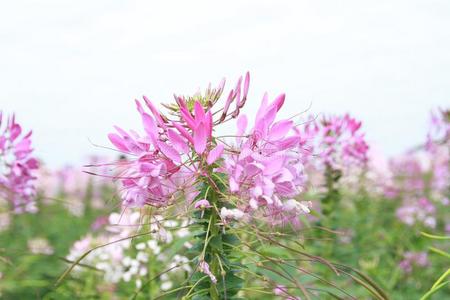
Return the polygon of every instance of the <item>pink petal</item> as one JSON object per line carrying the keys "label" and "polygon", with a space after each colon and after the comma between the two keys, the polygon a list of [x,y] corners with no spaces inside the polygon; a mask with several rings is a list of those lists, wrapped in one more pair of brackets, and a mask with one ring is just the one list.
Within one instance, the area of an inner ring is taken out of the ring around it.
{"label": "pink petal", "polygon": [[170,129],[168,129],[167,132],[168,137],[173,146],[179,151],[184,153],[188,153],[189,152],[189,148],[186,143],[181,136],[174,131]]}
{"label": "pink petal", "polygon": [[191,114],[188,110],[181,107],[180,106],[180,111],[182,119],[186,122],[186,123],[192,130],[195,129],[196,125],[196,123]]}
{"label": "pink petal", "polygon": [[277,111],[279,111],[283,105],[285,100],[285,95],[284,93],[280,95],[274,100],[274,101],[271,105],[271,106],[275,106],[277,107]]}
{"label": "pink petal", "polygon": [[269,94],[265,93],[262,100],[261,104],[256,115],[255,122],[256,125],[264,116],[267,112],[268,99],[268,95]]}
{"label": "pink petal", "polygon": [[194,144],[194,141],[192,137],[188,132],[183,126],[176,122],[172,121],[172,124],[180,133],[182,135],[191,143]]}
{"label": "pink petal", "polygon": [[39,167],[39,163],[35,158],[31,158],[27,160],[26,165],[31,169],[37,169]]}
{"label": "pink petal", "polygon": [[277,143],[278,144],[280,149],[288,149],[293,147],[299,143],[300,141],[300,136],[293,136],[289,137],[280,141],[279,144]]}
{"label": "pink petal", "polygon": [[165,143],[160,141],[158,141],[158,147],[165,156],[170,159],[178,163],[182,162],[181,161],[181,157],[179,153],[172,147]]}
{"label": "pink petal", "polygon": [[230,189],[231,192],[235,192],[239,191],[239,184],[238,184],[236,179],[234,177],[230,177],[229,181]]}
{"label": "pink petal", "polygon": [[111,142],[117,149],[121,151],[126,152],[128,151],[128,149],[126,145],[122,139],[119,135],[114,133],[110,133],[109,135],[108,133],[108,137]]}
{"label": "pink petal", "polygon": [[200,122],[199,126],[194,131],[194,147],[195,151],[199,154],[201,154],[205,151],[206,147],[207,139],[207,129],[204,123]]}
{"label": "pink petal", "polygon": [[195,119],[196,125],[198,126],[200,122],[204,121],[205,119],[205,113],[204,109],[202,105],[199,101],[195,101],[194,105]]}
{"label": "pink petal", "polygon": [[234,90],[235,91],[234,93],[236,100],[236,110],[239,111],[240,106],[239,106],[241,101],[240,97],[241,93],[241,90],[242,76],[238,79],[238,81]]}
{"label": "pink petal", "polygon": [[20,125],[16,124],[14,124],[11,126],[10,133],[10,140],[14,141],[21,133],[22,130],[21,129]]}
{"label": "pink petal", "polygon": [[142,114],[144,113],[144,110],[140,102],[136,99],[135,100],[136,106],[139,113]]}
{"label": "pink petal", "polygon": [[165,127],[165,123],[160,114],[160,113],[150,100],[145,96],[143,96],[143,98],[147,106],[151,111],[156,120],[160,126],[164,128]]}
{"label": "pink petal", "polygon": [[275,123],[270,130],[269,136],[271,140],[277,140],[284,137],[290,130],[292,127],[293,122],[290,120],[282,120],[280,121]]}
{"label": "pink petal", "polygon": [[215,148],[210,151],[207,157],[207,163],[210,165],[214,163],[218,158],[220,158],[223,152],[224,148],[223,144],[218,144]]}
{"label": "pink petal", "polygon": [[205,124],[207,129],[208,137],[212,137],[213,118],[212,115],[211,111],[209,110],[206,115],[205,118],[206,124]]}
{"label": "pink petal", "polygon": [[284,158],[280,156],[276,157],[274,157],[264,163],[265,167],[263,171],[264,175],[268,175],[273,174],[279,171],[280,171],[283,166],[284,162]]}
{"label": "pink petal", "polygon": [[158,129],[152,117],[149,115],[145,113],[141,114],[144,127],[145,130],[149,136],[152,141],[153,144],[156,145],[156,138],[158,134]]}
{"label": "pink petal", "polygon": [[238,118],[237,123],[237,128],[238,126],[237,134],[238,138],[244,134],[247,126],[248,120],[247,121],[247,116],[244,114],[243,114]]}
{"label": "pink petal", "polygon": [[230,105],[233,101],[234,99],[233,95],[234,97],[234,92],[235,91],[231,90],[227,99],[225,103],[225,105],[222,113],[224,114],[222,115],[226,115],[228,111]]}

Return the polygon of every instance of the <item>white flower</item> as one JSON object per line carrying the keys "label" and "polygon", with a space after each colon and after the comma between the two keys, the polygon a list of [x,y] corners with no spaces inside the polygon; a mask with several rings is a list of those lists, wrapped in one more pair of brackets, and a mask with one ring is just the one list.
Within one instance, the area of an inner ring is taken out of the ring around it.
{"label": "white flower", "polygon": [[172,288],[173,284],[171,281],[164,281],[166,282],[162,282],[161,286],[161,290],[166,291]]}
{"label": "white flower", "polygon": [[238,220],[242,218],[245,214],[245,213],[238,209],[234,208],[232,209],[228,209],[222,206],[220,214],[221,218],[225,220],[228,219],[233,219]]}
{"label": "white flower", "polygon": [[139,243],[134,247],[138,250],[144,250],[146,246],[145,243]]}
{"label": "white flower", "polygon": [[131,280],[132,274],[129,272],[125,272],[122,277],[125,282],[129,282]]}
{"label": "white flower", "polygon": [[137,256],[136,257],[137,260],[143,262],[148,262],[148,254],[144,252],[138,252]]}
{"label": "white flower", "polygon": [[136,282],[136,288],[139,289],[142,287],[142,283],[141,279],[137,279]]}

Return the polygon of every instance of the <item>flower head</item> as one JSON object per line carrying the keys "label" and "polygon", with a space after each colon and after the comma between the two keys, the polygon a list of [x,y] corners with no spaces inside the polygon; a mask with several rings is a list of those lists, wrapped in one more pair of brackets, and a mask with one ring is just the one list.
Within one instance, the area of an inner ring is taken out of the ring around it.
{"label": "flower head", "polygon": [[202,200],[198,200],[195,204],[194,207],[195,209],[199,209],[203,210],[209,208],[211,208],[211,205],[209,201],[205,199],[200,199]]}
{"label": "flower head", "polygon": [[[122,198],[127,206],[142,206],[167,207],[182,198],[188,204],[195,200],[203,184],[210,185],[214,190],[218,188],[217,178],[220,177],[221,195],[229,195],[240,200],[235,203],[230,203],[236,210],[246,214],[257,211],[270,219],[275,223],[285,223],[301,214],[308,213],[310,209],[302,209],[303,204],[291,205],[304,189],[306,177],[303,170],[303,164],[310,152],[304,150],[305,140],[300,130],[291,119],[275,120],[285,101],[285,95],[281,94],[270,103],[267,93],[263,98],[252,128],[247,130],[247,117],[240,113],[247,99],[250,78],[248,74],[244,78],[240,77],[235,87],[230,91],[223,108],[215,109],[224,89],[224,81],[215,89],[210,88],[203,94],[198,93],[191,97],[175,96],[175,103],[164,106],[170,110],[168,116],[159,111],[148,98],[144,97],[144,102],[136,101],[137,109],[141,117],[144,134],[115,127],[117,132],[109,135],[110,140],[118,150],[135,158],[130,160],[123,160],[117,163],[120,171],[116,178],[122,182]],[[229,142],[220,137],[215,136],[215,130],[218,125],[237,117],[237,131],[235,141]],[[193,207],[202,209],[210,207],[209,199],[198,199]],[[236,219],[237,215],[225,210],[223,220]]]}
{"label": "flower head", "polygon": [[16,213],[27,212],[34,212],[37,210],[34,200],[36,192],[35,183],[35,172],[38,167],[38,160],[32,156],[31,137],[31,131],[22,136],[22,127],[16,121],[14,115],[8,118],[5,123],[3,130],[1,130],[3,118],[2,112],[0,110],[0,198],[3,198],[10,202],[13,208]]}
{"label": "flower head", "polygon": [[362,123],[347,114],[343,116],[330,116],[319,119],[310,118],[305,127],[305,132],[307,139],[311,142],[313,151],[317,152],[320,159],[313,162],[323,166],[328,165],[334,169],[338,169],[355,164],[363,164],[367,162],[367,154],[369,147],[365,140],[364,134],[360,132]]}

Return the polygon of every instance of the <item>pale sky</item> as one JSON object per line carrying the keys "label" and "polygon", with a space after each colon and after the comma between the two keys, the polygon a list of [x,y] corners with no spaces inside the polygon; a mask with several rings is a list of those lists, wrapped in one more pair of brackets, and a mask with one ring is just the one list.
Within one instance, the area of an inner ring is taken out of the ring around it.
{"label": "pale sky", "polygon": [[36,154],[51,166],[85,163],[87,154],[107,154],[111,152],[94,147],[89,141],[108,146],[106,136],[115,124],[127,129],[140,129],[140,119],[135,110],[134,99],[145,95],[157,102],[171,102],[173,93],[190,94],[210,83],[216,84],[225,76],[230,88],[241,74],[250,71],[252,79],[246,112],[251,115],[256,109],[265,90],[273,97],[284,91],[287,95],[284,116],[303,110],[312,103],[311,113],[349,113],[362,120],[368,140],[390,156],[424,141],[429,111],[437,106],[450,107],[450,0],[336,1],[192,1],[66,1],[56,0],[22,1],[0,1],[0,109],[9,113],[14,112],[24,127],[33,129]]}

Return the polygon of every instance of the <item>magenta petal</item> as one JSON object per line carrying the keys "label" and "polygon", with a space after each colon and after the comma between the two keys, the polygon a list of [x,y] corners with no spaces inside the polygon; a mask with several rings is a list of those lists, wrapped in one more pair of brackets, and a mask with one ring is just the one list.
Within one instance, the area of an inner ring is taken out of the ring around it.
{"label": "magenta petal", "polygon": [[196,126],[196,124],[193,118],[192,117],[191,113],[187,110],[181,107],[180,106],[180,111],[182,119],[185,121],[189,128],[191,128],[193,130]]}
{"label": "magenta petal", "polygon": [[13,141],[20,135],[22,131],[20,125],[16,124],[14,124],[11,126],[10,133],[10,140]]}
{"label": "magenta petal", "polygon": [[128,149],[126,145],[120,136],[114,133],[110,133],[109,135],[108,133],[108,137],[111,142],[118,150],[126,152],[128,151]]}
{"label": "magenta petal", "polygon": [[165,156],[174,161],[178,163],[181,163],[181,157],[179,153],[172,147],[163,142],[159,141],[158,142],[158,147]]}
{"label": "magenta petal", "polygon": [[218,158],[220,158],[223,152],[224,148],[223,144],[218,144],[215,148],[210,151],[207,157],[207,163],[210,165],[214,163]]}
{"label": "magenta petal", "polygon": [[204,123],[200,122],[199,126],[194,131],[194,147],[195,151],[199,154],[201,154],[205,151],[206,147],[207,137],[207,129]]}
{"label": "magenta petal", "polygon": [[277,107],[277,111],[279,111],[283,105],[285,100],[285,95],[284,93],[280,95],[274,100],[274,101],[271,105],[271,106],[275,106]]}
{"label": "magenta petal", "polygon": [[198,126],[200,122],[204,121],[205,119],[205,112],[202,105],[199,101],[195,101],[194,105],[195,119],[196,125]]}
{"label": "magenta petal", "polygon": [[184,136],[189,142],[193,144],[194,142],[192,137],[184,127],[178,123],[172,121],[172,125],[178,130],[180,134]]}

